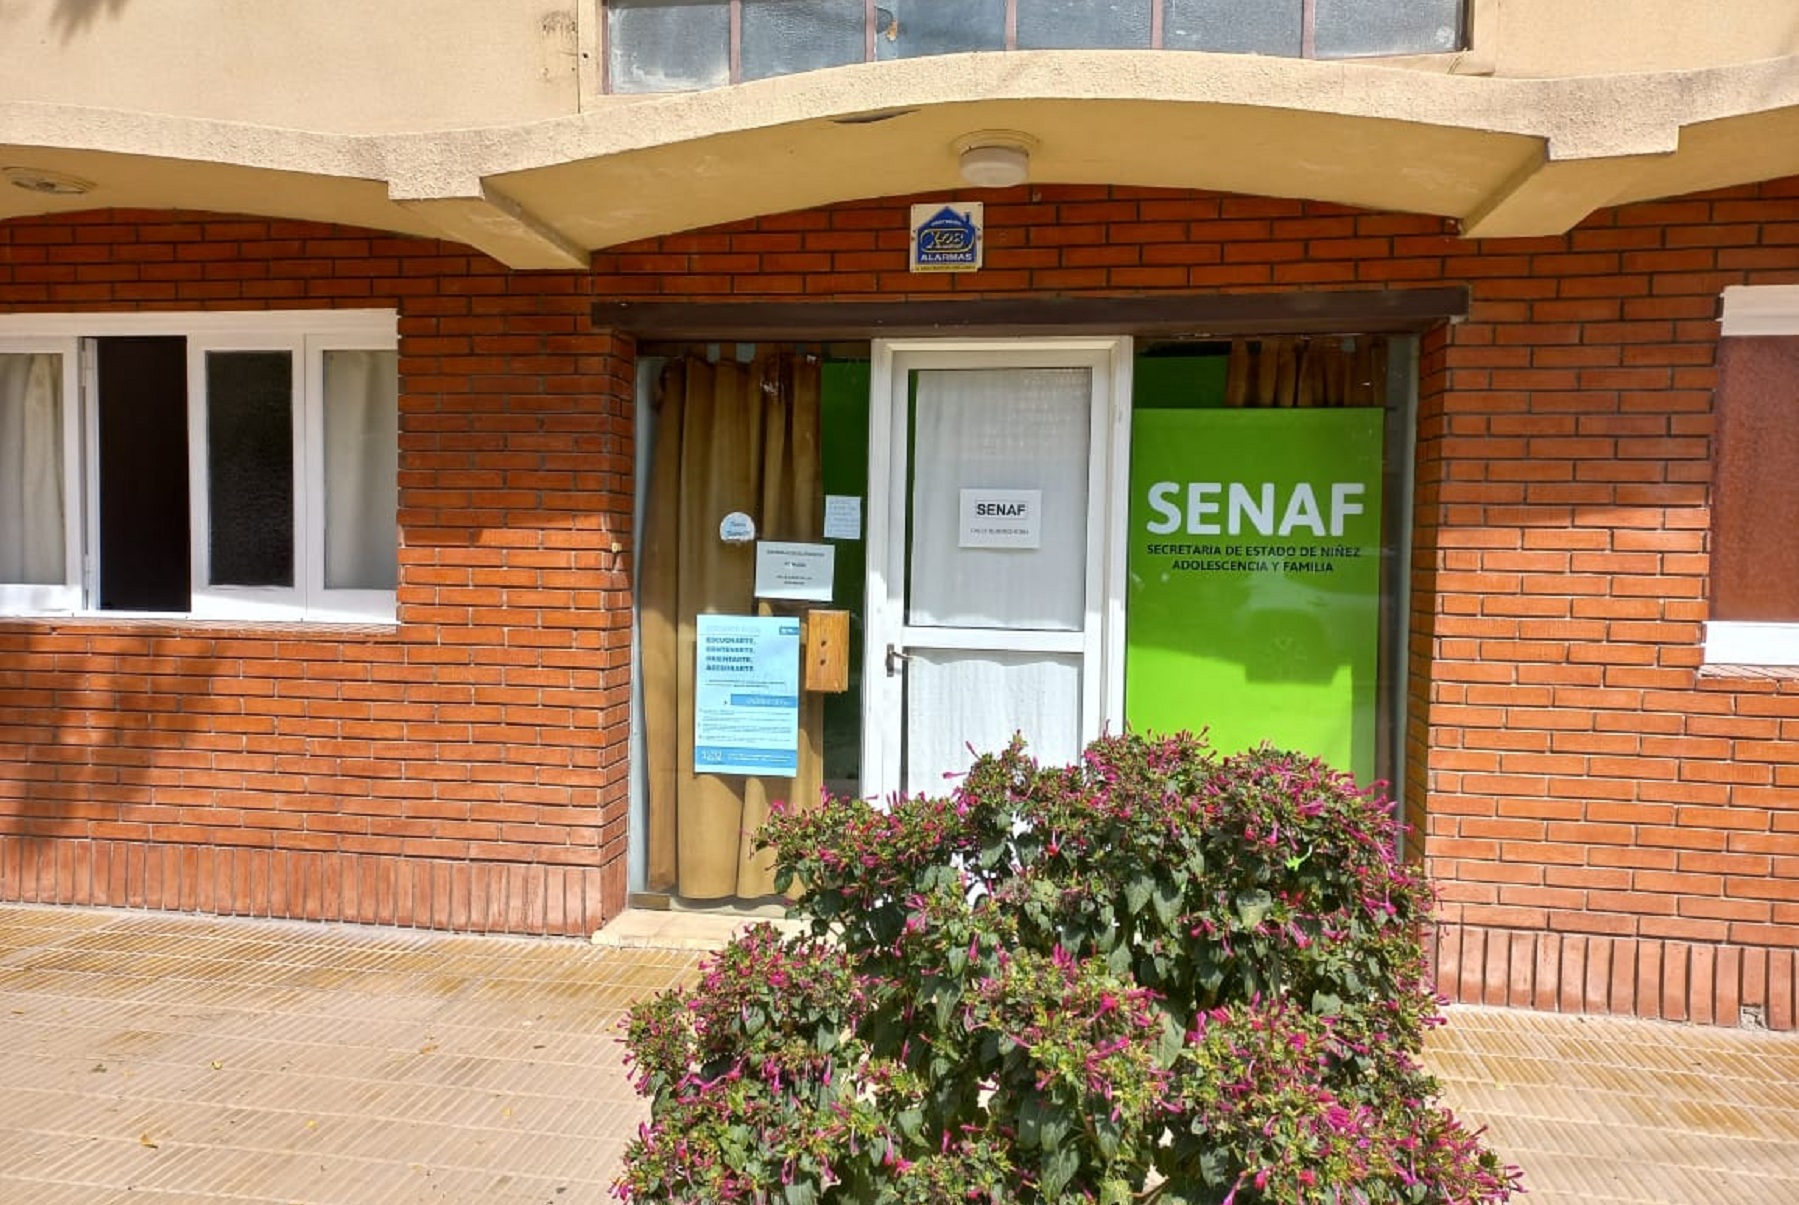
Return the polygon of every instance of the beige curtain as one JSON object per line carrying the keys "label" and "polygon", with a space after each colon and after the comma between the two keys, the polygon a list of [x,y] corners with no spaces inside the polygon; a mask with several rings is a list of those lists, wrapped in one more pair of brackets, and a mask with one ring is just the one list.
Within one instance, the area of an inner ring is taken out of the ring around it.
{"label": "beige curtain", "polygon": [[0,354],[0,584],[62,584],[66,580],[63,429],[62,360],[57,354]]}
{"label": "beige curtain", "polygon": [[697,900],[752,899],[774,893],[770,860],[751,855],[751,840],[775,799],[814,804],[822,788],[822,695],[801,694],[799,776],[791,781],[693,773],[693,701],[696,617],[701,614],[773,614],[770,605],[753,599],[753,544],[725,544],[718,538],[721,519],[736,510],[753,517],[759,539],[817,541],[822,527],[819,445],[819,368],[815,359],[779,353],[744,364],[687,357],[666,365],[655,397],[657,423],[640,586],[640,630],[649,822],[647,888]]}
{"label": "beige curtain", "polygon": [[1258,340],[1236,340],[1231,344],[1226,385],[1226,405],[1233,408],[1379,407],[1385,404],[1387,369],[1387,342],[1384,338],[1287,336]]}

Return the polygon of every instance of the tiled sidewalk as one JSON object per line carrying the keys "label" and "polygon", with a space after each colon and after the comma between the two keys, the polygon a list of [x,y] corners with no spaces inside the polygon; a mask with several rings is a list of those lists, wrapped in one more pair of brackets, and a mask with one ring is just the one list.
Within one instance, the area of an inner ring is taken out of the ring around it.
{"label": "tiled sidewalk", "polygon": [[110,1205],[127,1202],[250,1202],[367,1205],[481,1202],[571,1205],[608,1201],[609,1178],[640,1113],[623,1071],[616,1026],[629,1002],[688,973],[693,953],[599,950],[580,943],[458,937],[334,926],[59,909],[0,908],[0,1205]]}
{"label": "tiled sidewalk", "polygon": [[[0,906],[0,1205],[121,1205],[128,1202],[245,1202],[317,1205],[595,1205],[605,1201],[613,1167],[640,1114],[622,1068],[616,1023],[631,1000],[691,974],[696,952],[644,947],[669,938],[662,920],[623,929],[624,947],[166,915]],[[1531,1193],[1520,1205],[1799,1205],[1799,1038],[1462,1008],[1432,1042],[1431,1058],[1457,1108],[1526,1169]]]}
{"label": "tiled sidewalk", "polygon": [[1799,1036],[1604,1017],[1580,1017],[1461,1007],[1451,1010],[1449,1024],[1432,1035],[1427,1057],[1459,1115],[1488,1125],[1494,1146],[1526,1171],[1527,1205],[1794,1205],[1799,1202]]}

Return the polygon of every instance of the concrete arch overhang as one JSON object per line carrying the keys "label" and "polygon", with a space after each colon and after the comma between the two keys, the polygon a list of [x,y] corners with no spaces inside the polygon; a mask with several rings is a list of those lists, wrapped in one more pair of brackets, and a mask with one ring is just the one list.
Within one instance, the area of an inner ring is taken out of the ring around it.
{"label": "concrete arch overhang", "polygon": [[417,133],[341,134],[64,105],[0,102],[0,164],[59,172],[94,183],[87,195],[63,196],[0,187],[0,218],[81,208],[182,208],[325,220],[467,242],[518,268],[582,267],[593,250],[654,236],[851,199],[957,188],[956,139],[980,129],[1020,130],[1033,138],[1032,181],[1192,188],[1313,199],[1456,218],[1473,237],[1559,234],[1601,206],[1799,174],[1799,56],[1704,70],[1550,79],[1501,79],[1371,64],[1201,54],[1071,51],[958,56],[855,66],[701,92],[642,97],[595,97],[580,113],[525,124]]}

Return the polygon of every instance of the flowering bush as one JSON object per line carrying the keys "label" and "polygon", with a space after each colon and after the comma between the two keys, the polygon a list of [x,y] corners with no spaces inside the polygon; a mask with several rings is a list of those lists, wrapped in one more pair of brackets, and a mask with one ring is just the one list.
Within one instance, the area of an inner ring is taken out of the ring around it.
{"label": "flowering bush", "polygon": [[1348,1202],[1473,1204],[1507,1201],[1518,1177],[1436,1103],[1437,1088],[1416,1060],[1427,1028],[1439,1020],[1420,937],[1431,899],[1426,883],[1398,857],[1389,803],[1315,761],[1265,749],[1219,760],[1191,736],[1103,738],[1072,768],[1039,768],[1019,745],[981,759],[949,795],[879,805],[843,798],[777,814],[760,834],[811,933],[785,939],[770,925],[752,929],[708,965],[697,989],[663,994],[632,1011],[627,1044],[653,1117],[630,1149],[617,1192],[632,1202],[726,1203],[1161,1202],[1165,1205],[1304,1205]]}

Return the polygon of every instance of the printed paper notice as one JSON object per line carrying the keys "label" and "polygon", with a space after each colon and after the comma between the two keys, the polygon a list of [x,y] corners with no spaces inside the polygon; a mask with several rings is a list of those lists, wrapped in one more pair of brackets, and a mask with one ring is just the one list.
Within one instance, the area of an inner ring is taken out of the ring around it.
{"label": "printed paper notice", "polygon": [[697,620],[695,696],[695,773],[790,777],[797,775],[799,736],[800,623],[795,618],[698,615]]}
{"label": "printed paper notice", "polygon": [[754,595],[759,598],[795,601],[830,602],[832,598],[835,548],[827,544],[763,541],[756,544]]}
{"label": "printed paper notice", "polygon": [[1041,490],[999,489],[961,489],[959,502],[960,525],[959,546],[963,548],[1036,549],[1041,547],[1042,494]]}
{"label": "printed paper notice", "polygon": [[823,536],[828,539],[861,540],[862,536],[862,500],[860,496],[846,495],[826,495],[825,502]]}

